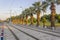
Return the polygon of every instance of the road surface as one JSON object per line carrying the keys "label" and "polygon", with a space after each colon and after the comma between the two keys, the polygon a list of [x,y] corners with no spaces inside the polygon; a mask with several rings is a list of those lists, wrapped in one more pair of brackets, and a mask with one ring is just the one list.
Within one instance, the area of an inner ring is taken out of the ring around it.
{"label": "road surface", "polygon": [[[18,26],[10,24],[5,23],[4,26],[4,39],[7,40],[60,40],[60,33],[48,32],[49,31],[39,30],[35,28],[25,27],[21,25],[22,26]],[[2,26],[3,26],[3,25],[2,24]]]}

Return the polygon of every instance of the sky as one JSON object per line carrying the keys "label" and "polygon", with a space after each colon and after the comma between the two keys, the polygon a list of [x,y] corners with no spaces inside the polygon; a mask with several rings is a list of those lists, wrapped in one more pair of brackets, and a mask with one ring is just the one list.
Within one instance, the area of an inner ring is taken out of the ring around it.
{"label": "sky", "polygon": [[[0,19],[4,20],[9,17],[11,16],[9,15],[14,16],[19,15],[22,11],[23,10],[26,8],[30,7],[30,5],[31,7],[33,3],[38,1],[42,1],[40,0],[0,0]],[[56,12],[59,13],[60,13],[60,5],[58,6],[56,6]],[[46,12],[47,13],[45,14],[50,13],[49,6]],[[11,11],[11,15],[10,13]]]}

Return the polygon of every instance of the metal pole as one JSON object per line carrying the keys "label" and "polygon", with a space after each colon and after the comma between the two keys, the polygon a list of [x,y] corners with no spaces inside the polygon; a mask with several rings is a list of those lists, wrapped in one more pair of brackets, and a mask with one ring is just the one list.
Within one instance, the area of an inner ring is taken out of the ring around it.
{"label": "metal pole", "polygon": [[10,10],[10,24],[11,22],[11,14],[12,10]]}

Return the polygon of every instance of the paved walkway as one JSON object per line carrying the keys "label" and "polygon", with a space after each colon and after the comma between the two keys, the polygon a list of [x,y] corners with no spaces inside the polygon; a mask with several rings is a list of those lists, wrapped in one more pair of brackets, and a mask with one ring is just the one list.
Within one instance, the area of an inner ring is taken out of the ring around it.
{"label": "paved walkway", "polygon": [[60,37],[55,37],[57,36],[51,35],[46,33],[40,32],[33,30],[25,28],[22,26],[23,27],[19,26],[13,26],[15,27],[31,35],[39,39],[40,40],[60,40]]}
{"label": "paved walkway", "polygon": [[[55,32],[47,31],[48,29],[47,30],[44,29],[44,30],[42,28],[38,28],[38,27],[26,26],[26,25],[12,25],[12,24],[7,24],[6,22],[4,26],[4,40],[60,40],[60,33],[54,33]],[[1,30],[1,29],[0,29]],[[1,31],[0,32],[1,32]]]}
{"label": "paved walkway", "polygon": [[[17,37],[19,40],[35,40],[35,39],[28,35],[16,29],[11,26],[8,26]],[[14,36],[13,35],[6,26],[5,32],[4,30],[5,34],[4,32],[5,38],[3,39],[10,40],[15,40]]]}

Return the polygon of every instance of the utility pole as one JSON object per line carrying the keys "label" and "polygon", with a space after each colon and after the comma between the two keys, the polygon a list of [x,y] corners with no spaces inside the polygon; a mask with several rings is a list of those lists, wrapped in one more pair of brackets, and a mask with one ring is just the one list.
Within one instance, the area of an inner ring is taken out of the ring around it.
{"label": "utility pole", "polygon": [[11,14],[12,10],[10,10],[10,20],[9,20],[11,24]]}

